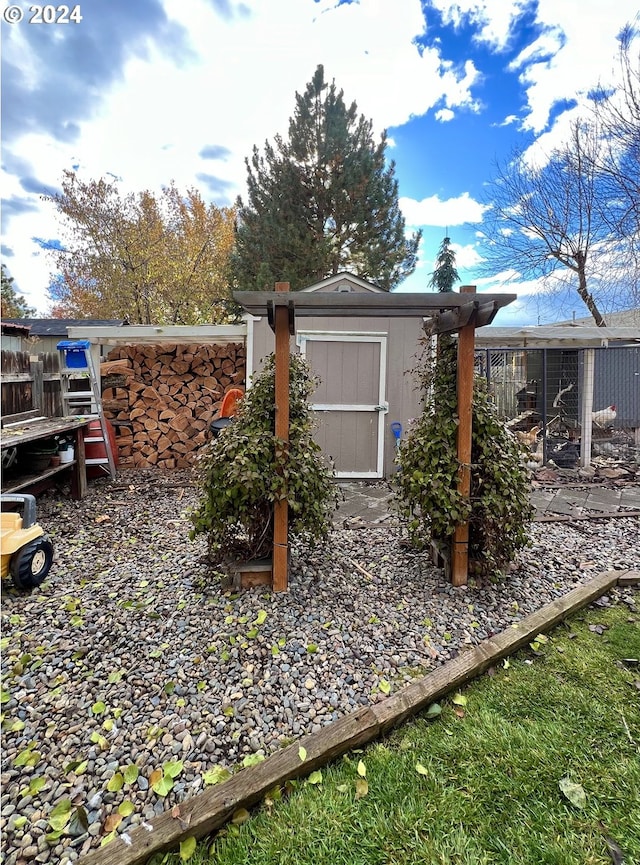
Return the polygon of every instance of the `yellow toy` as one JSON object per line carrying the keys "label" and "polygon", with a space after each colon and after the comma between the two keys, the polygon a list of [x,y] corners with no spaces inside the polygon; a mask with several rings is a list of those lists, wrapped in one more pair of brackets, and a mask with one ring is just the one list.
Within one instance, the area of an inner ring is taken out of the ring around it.
{"label": "yellow toy", "polygon": [[[2,505],[0,546],[1,562],[1,575],[3,579],[11,575],[14,585],[21,590],[30,590],[40,585],[49,573],[53,559],[53,545],[40,525],[36,521],[36,503],[33,495],[8,494],[0,496]],[[22,512],[3,510],[7,506],[18,506]]]}

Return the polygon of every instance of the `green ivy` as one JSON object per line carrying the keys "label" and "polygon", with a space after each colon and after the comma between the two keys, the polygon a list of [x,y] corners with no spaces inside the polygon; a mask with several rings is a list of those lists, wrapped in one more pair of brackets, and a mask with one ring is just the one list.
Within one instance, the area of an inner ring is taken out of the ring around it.
{"label": "green ivy", "polygon": [[194,526],[191,532],[192,538],[201,533],[207,534],[209,559],[217,565],[231,560],[240,562],[271,555],[273,542],[273,505],[276,500],[287,499],[289,508],[289,536],[299,536],[311,544],[324,540],[330,530],[332,513],[338,503],[339,493],[330,467],[312,436],[314,421],[308,400],[316,385],[303,358],[293,354],[290,364],[290,420],[288,445],[274,435],[275,397],[275,360],[272,354],[241,402],[233,422],[201,449],[195,471],[200,495],[199,505],[189,514]]}
{"label": "green ivy", "polygon": [[405,521],[411,543],[416,549],[425,549],[432,541],[444,557],[448,556],[456,523],[468,519],[470,527],[469,554],[473,572],[484,575],[496,576],[507,568],[517,551],[528,543],[527,528],[533,514],[529,494],[529,474],[521,460],[522,448],[500,420],[483,379],[477,376],[474,385],[471,476],[471,497],[463,501],[457,489],[458,472],[457,443],[456,345],[452,337],[439,338],[437,359],[433,359],[427,350],[414,372],[424,393],[422,413],[401,443],[398,454],[399,471],[393,479],[399,511]]}

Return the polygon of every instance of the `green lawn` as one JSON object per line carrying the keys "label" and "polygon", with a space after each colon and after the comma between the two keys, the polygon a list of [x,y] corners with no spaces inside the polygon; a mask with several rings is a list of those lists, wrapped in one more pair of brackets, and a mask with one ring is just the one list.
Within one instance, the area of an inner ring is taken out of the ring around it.
{"label": "green lawn", "polygon": [[[213,839],[199,845],[189,862],[193,865],[267,865],[361,865],[425,863],[443,865],[487,865],[500,862],[524,865],[594,865],[615,862],[630,865],[640,862],[640,667],[622,664],[620,659],[640,659],[640,615],[623,606],[588,610],[556,628],[538,650],[522,652],[465,689],[466,706],[454,705],[451,698],[442,704],[442,714],[433,721],[421,715],[379,743],[349,755],[323,770],[321,783],[300,782],[291,793],[259,807],[243,824],[226,827]],[[584,808],[577,807],[560,791],[559,782],[567,777],[587,794]],[[181,863],[178,854],[155,857],[154,862]],[[602,634],[589,630],[589,625],[607,626]]]}

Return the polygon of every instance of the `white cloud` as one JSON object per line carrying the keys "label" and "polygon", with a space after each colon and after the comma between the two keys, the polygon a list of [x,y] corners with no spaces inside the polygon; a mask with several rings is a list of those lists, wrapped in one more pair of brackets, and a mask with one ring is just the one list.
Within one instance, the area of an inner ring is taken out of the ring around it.
{"label": "white cloud", "polygon": [[423,226],[435,226],[444,227],[461,225],[468,222],[480,222],[483,214],[487,207],[471,198],[466,192],[458,197],[442,200],[436,195],[425,198],[420,201],[406,197],[400,198],[399,204],[407,225],[416,227]]}

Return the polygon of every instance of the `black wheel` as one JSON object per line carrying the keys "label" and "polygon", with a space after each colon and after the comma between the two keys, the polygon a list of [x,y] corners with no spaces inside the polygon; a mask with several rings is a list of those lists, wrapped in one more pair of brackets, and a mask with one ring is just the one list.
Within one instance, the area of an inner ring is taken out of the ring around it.
{"label": "black wheel", "polygon": [[10,564],[10,569],[14,584],[19,590],[30,590],[40,585],[44,580],[49,572],[53,559],[53,546],[47,536],[42,536],[27,544],[15,553]]}

